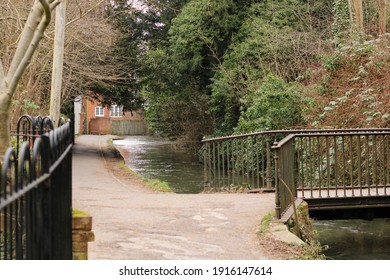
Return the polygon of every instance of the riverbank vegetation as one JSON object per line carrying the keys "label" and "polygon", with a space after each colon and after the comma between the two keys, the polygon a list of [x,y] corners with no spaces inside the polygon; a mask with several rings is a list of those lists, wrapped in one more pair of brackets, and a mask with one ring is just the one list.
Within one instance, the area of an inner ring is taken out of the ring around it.
{"label": "riverbank vegetation", "polygon": [[140,179],[144,182],[146,186],[155,191],[160,192],[173,192],[172,188],[171,188],[167,182],[156,179],[148,179],[143,177],[135,172],[122,161],[121,161],[116,164],[122,169],[122,170],[134,177],[138,177]]}
{"label": "riverbank vegetation", "polygon": [[131,1],[117,0],[109,12],[122,36],[117,46],[120,51],[129,54],[134,58],[133,73],[138,78],[133,80],[134,86],[139,92],[150,128],[156,133],[176,139],[199,140],[205,135],[217,136],[271,129],[281,129],[302,127],[327,128],[385,126],[389,125],[389,117],[386,107],[389,103],[389,69],[389,36],[384,34],[389,22],[383,8],[389,5],[386,1],[364,1],[361,12],[355,1],[341,0],[309,1],[305,0],[221,1],[198,0],[174,1],[141,1],[143,5],[137,5]]}
{"label": "riverbank vegetation", "polygon": [[[286,259],[293,260],[291,259],[308,260],[321,260],[325,259],[324,252],[324,248],[318,241],[317,234],[313,228],[311,220],[307,215],[300,215],[299,222],[302,226],[300,230],[307,237],[302,239],[306,242],[302,245],[300,245],[280,240],[274,233],[275,230],[273,222],[274,213],[271,212],[264,216],[259,226],[257,231],[259,243],[270,259]],[[284,224],[279,226],[285,226]]]}

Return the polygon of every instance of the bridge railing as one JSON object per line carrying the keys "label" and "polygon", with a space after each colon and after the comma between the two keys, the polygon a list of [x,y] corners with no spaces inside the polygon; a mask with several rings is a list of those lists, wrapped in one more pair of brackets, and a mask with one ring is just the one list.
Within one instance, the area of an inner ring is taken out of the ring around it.
{"label": "bridge railing", "polygon": [[305,199],[325,198],[354,197],[381,196],[390,194],[390,149],[389,145],[390,129],[367,129],[362,130],[329,131],[318,133],[309,133],[291,134],[274,145],[276,178],[275,182],[276,196],[276,215],[279,219],[285,211],[297,197]]}
{"label": "bridge railing", "polygon": [[267,190],[274,190],[275,178],[274,156],[271,147],[275,141],[279,141],[290,134],[308,134],[348,132],[348,133],[369,132],[379,131],[376,129],[350,129],[320,130],[312,130],[283,130],[267,131],[223,137],[206,139],[202,140],[203,148],[204,176],[204,182],[205,190],[222,191],[253,190],[253,189]]}
{"label": "bridge railing", "polygon": [[25,130],[19,129],[13,132],[14,138],[27,140],[21,144],[17,143],[15,148],[9,147],[0,166],[0,259],[72,259],[72,212],[71,208],[72,188],[71,175],[73,132],[70,121],[49,132],[42,130],[38,133],[33,126],[35,118],[24,117],[19,124],[25,123]]}
{"label": "bridge railing", "polygon": [[284,131],[266,131],[255,133],[229,136],[216,138],[206,139],[202,140],[203,148],[204,178],[205,190],[222,191],[230,191],[260,189],[272,189],[272,166],[273,158],[271,155],[271,150],[272,142],[277,138],[281,139],[287,133]]}
{"label": "bridge railing", "polygon": [[202,140],[203,148],[204,178],[204,182],[205,190],[220,191],[254,190],[273,191],[274,171],[274,159],[271,148],[273,142],[281,139],[291,133],[318,132],[318,130],[276,130],[272,131],[265,131],[253,133],[206,139]]}

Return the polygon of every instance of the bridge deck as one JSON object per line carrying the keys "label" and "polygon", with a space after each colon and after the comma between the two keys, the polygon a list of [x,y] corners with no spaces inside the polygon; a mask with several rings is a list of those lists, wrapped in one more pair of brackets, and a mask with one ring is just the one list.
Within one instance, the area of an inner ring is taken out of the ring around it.
{"label": "bridge deck", "polygon": [[327,187],[307,189],[303,189],[299,188],[297,191],[297,197],[305,199],[312,198],[334,198],[336,197],[345,198],[363,196],[363,197],[378,196],[385,196],[390,195],[390,186],[381,186],[375,187],[377,186],[365,187],[367,186],[357,187],[356,186],[351,188],[352,187],[341,188],[331,187],[327,188]]}
{"label": "bridge deck", "polygon": [[309,205],[310,210],[340,209],[358,209],[371,208],[390,207],[390,186],[376,187],[359,187],[338,189],[333,187],[328,189],[326,188],[307,190],[308,189],[299,189],[297,193],[297,197],[306,201]]}

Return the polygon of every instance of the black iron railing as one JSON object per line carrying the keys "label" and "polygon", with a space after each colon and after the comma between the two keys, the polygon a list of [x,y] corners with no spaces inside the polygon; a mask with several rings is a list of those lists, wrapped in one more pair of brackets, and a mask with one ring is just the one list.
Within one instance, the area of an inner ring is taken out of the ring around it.
{"label": "black iron railing", "polygon": [[293,202],[297,197],[308,201],[312,199],[322,199],[324,203],[328,199],[382,196],[390,195],[390,149],[389,145],[390,129],[375,129],[377,130],[353,131],[346,132],[336,131],[325,133],[291,134],[274,145],[275,153],[275,168],[276,178],[275,182],[276,196],[276,215],[279,219],[284,212]]}
{"label": "black iron railing", "polygon": [[[53,130],[53,126],[48,118],[32,118],[24,115],[18,123],[18,130],[13,132],[17,143],[15,148],[9,148],[6,153],[1,167],[0,174],[0,259],[72,259],[72,237],[71,233],[72,225],[71,201],[72,195],[72,158],[73,132],[70,121]],[[19,139],[28,140],[20,145]]]}

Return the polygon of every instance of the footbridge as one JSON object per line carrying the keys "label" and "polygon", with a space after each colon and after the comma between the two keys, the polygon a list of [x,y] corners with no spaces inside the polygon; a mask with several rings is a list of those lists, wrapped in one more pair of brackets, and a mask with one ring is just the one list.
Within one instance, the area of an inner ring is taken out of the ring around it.
{"label": "footbridge", "polygon": [[288,130],[268,131],[224,137],[207,139],[203,139],[204,182],[206,190],[217,191],[275,192],[275,216],[279,219],[283,219],[291,214],[293,206],[300,201],[307,201],[311,213],[332,217],[339,209],[341,213],[351,212],[356,213],[365,212],[369,209],[379,212],[389,211],[390,207],[390,149],[389,145],[390,129],[376,128],[364,129],[308,130]]}

